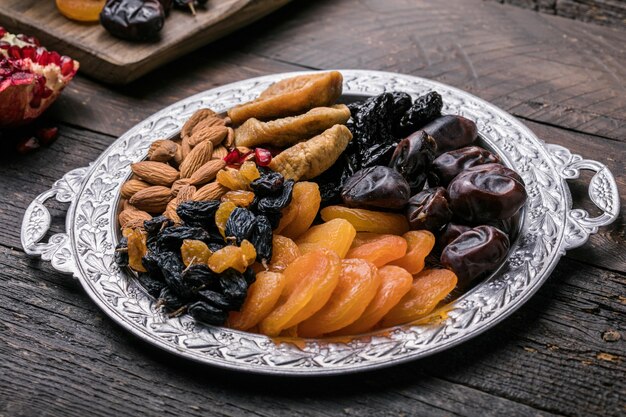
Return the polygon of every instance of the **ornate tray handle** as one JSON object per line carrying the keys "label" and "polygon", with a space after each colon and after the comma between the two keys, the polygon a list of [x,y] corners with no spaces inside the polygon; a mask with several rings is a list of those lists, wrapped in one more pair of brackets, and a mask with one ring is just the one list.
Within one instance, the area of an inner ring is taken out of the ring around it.
{"label": "ornate tray handle", "polygon": [[605,165],[597,161],[584,159],[579,155],[573,154],[564,147],[550,144],[546,146],[556,165],[557,170],[563,179],[574,179],[579,178],[581,170],[590,170],[596,173],[590,181],[588,192],[591,200],[602,212],[598,217],[591,217],[587,211],[580,209],[570,209],[567,214],[567,222],[565,234],[564,250],[576,248],[586,243],[591,234],[597,233],[599,227],[608,225],[617,219],[620,209],[620,203],[617,186],[614,176]]}
{"label": "ornate tray handle", "polygon": [[87,167],[72,170],[55,183],[52,188],[39,195],[28,207],[24,216],[21,229],[21,242],[26,254],[33,256],[41,256],[42,260],[50,261],[54,268],[65,273],[74,273],[75,261],[69,246],[69,238],[67,233],[54,234],[47,243],[39,243],[50,229],[51,223],[51,216],[49,210],[44,206],[44,202],[54,197],[60,202],[70,202],[74,200],[88,171]]}

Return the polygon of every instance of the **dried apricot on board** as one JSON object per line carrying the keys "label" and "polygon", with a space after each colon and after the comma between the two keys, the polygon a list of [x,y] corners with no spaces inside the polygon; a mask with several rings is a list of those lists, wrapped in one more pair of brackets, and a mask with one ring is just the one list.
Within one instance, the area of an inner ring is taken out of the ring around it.
{"label": "dried apricot on board", "polygon": [[425,258],[429,255],[435,244],[435,237],[431,232],[424,230],[417,231],[409,231],[402,236],[406,240],[408,245],[407,252],[404,256],[390,263],[390,265],[395,265],[404,268],[411,274],[417,274],[424,268],[425,262]]}
{"label": "dried apricot on board", "polygon": [[258,324],[262,320],[270,313],[277,302],[285,285],[285,279],[283,274],[278,272],[264,271],[257,274],[255,282],[248,288],[248,292],[244,303],[239,312],[234,311],[230,313],[228,320],[228,326],[235,329],[242,330],[247,330]]}
{"label": "dried apricot on board", "polygon": [[341,260],[334,252],[326,250],[317,250],[303,255],[290,264],[283,273],[285,277],[285,285],[276,306],[268,316],[260,322],[259,327],[260,332],[269,336],[278,336],[282,330],[293,326],[308,318],[325,305],[338,283],[341,270]]}
{"label": "dried apricot on board", "polygon": [[344,259],[342,263],[342,268],[338,283],[329,300],[322,308],[309,318],[298,325],[298,336],[303,337],[317,337],[344,327],[358,319],[376,294],[381,281],[377,269],[372,263],[359,259]]}
{"label": "dried apricot on board", "polygon": [[[291,221],[287,222],[283,225],[283,220],[282,218],[277,231],[283,235],[292,239],[298,238],[303,233],[310,228],[319,210],[321,199],[318,184],[311,182],[302,181],[295,183],[292,194],[292,200],[289,206],[285,209],[288,213],[283,212],[283,217],[293,216]],[[294,214],[289,213],[291,210],[295,210]]]}
{"label": "dried apricot on board", "polygon": [[128,265],[134,270],[138,272],[147,272],[142,263],[142,258],[147,252],[146,240],[147,238],[145,232],[139,229],[131,229],[130,231],[124,233],[128,240],[128,259],[129,257]]}
{"label": "dried apricot on board", "polygon": [[381,280],[381,284],[374,297],[357,320],[351,324],[337,331],[332,335],[355,335],[369,331],[394,307],[411,288],[413,280],[412,275],[402,268],[396,266],[388,265],[378,269],[378,273]]}
{"label": "dried apricot on board", "polygon": [[184,239],[181,248],[181,255],[183,262],[185,266],[189,266],[192,264],[206,264],[208,260],[212,253],[206,244],[202,241],[189,239]]}
{"label": "dried apricot on board", "polygon": [[227,112],[234,125],[238,125],[253,117],[260,120],[268,120],[280,117],[289,116],[303,113],[314,107],[327,106],[334,104],[341,94],[342,90],[342,75],[337,70],[325,73],[309,74],[292,77],[274,83],[259,95],[258,99],[233,107]]}
{"label": "dried apricot on board", "polygon": [[294,241],[286,237],[280,235],[274,234],[272,238],[272,243],[273,249],[272,254],[272,258],[269,265],[270,270],[280,272],[285,270],[289,264],[290,264],[301,255],[299,248]]}
{"label": "dried apricot on board", "polygon": [[405,233],[409,230],[409,226],[405,216],[400,214],[375,211],[363,209],[351,208],[336,205],[326,207],[320,211],[323,220],[327,221],[338,218],[342,218],[348,220],[358,232],[369,232],[401,235]]}
{"label": "dried apricot on board", "polygon": [[384,234],[368,232],[357,232],[357,233],[352,243],[351,248],[354,248],[360,246],[373,240],[376,240],[383,236],[384,236]]}
{"label": "dried apricot on board", "polygon": [[457,277],[452,271],[445,269],[425,269],[414,277],[411,289],[401,300],[401,301],[384,316],[381,323],[382,327],[389,327],[413,321],[430,313],[436,306],[441,301],[454,289],[457,283]]}
{"label": "dried apricot on board", "polygon": [[344,258],[350,247],[353,239],[356,234],[354,227],[347,221],[343,219],[335,219],[328,222],[318,225],[312,227],[302,235],[296,242],[303,254],[310,251],[324,248],[334,251],[339,257]]}
{"label": "dried apricot on board", "polygon": [[374,264],[375,266],[380,267],[405,255],[407,248],[407,243],[405,239],[399,236],[384,234],[377,238],[370,240],[359,246],[350,249],[346,254],[346,258],[357,258],[366,260]]}

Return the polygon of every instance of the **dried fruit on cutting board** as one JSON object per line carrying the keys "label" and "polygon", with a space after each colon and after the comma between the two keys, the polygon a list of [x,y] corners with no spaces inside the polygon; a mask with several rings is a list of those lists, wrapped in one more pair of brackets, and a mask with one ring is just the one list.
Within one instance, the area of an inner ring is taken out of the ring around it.
{"label": "dried fruit on cutting board", "polygon": [[36,38],[20,34],[16,36],[0,26],[0,42],[2,46],[0,50],[0,128],[12,127],[24,124],[35,119],[51,105],[74,76],[79,68],[79,63],[67,56],[62,56],[41,46]]}
{"label": "dried fruit on cutting board", "polygon": [[267,122],[263,122],[253,118],[249,119],[235,130],[235,142],[236,146],[252,147],[267,144],[273,147],[286,147],[320,134],[329,128],[337,124],[345,124],[350,117],[350,111],[346,105],[336,105],[331,107],[320,107],[312,109],[301,115],[279,119]]}
{"label": "dried fruit on cutting board", "polygon": [[320,211],[323,221],[329,221],[333,219],[340,218],[347,220],[360,232],[369,232],[387,234],[401,235],[405,233],[409,230],[409,226],[405,216],[400,214],[368,210],[364,209],[349,208],[342,206],[328,206]]}
{"label": "dried fruit on cutting board", "polygon": [[347,221],[343,219],[334,219],[325,223],[311,227],[310,229],[300,236],[296,242],[302,253],[307,253],[312,251],[316,251],[320,249],[326,249],[335,252],[340,258],[344,258],[349,250],[356,233],[354,227]]}
{"label": "dried fruit on cutting board", "polygon": [[302,181],[295,184],[293,188],[292,199],[291,203],[283,210],[281,221],[276,229],[276,233],[281,233],[285,236],[293,239],[297,238],[310,228],[319,210],[321,199],[318,184],[311,182],[306,182]]}
{"label": "dried fruit on cutting board", "polygon": [[391,262],[390,265],[395,265],[403,268],[413,275],[418,273],[425,267],[425,259],[431,252],[435,244],[435,237],[431,232],[424,230],[418,231],[409,231],[402,236],[407,243],[407,250],[404,256]]}
{"label": "dried fruit on cutting board", "polygon": [[240,311],[234,311],[230,313],[228,320],[229,327],[241,330],[247,330],[255,326],[269,314],[277,303],[285,284],[285,278],[283,274],[279,272],[264,271],[257,274],[255,282],[249,287],[246,299]]}
{"label": "dried fruit on cutting board", "polygon": [[287,179],[292,179],[296,181],[303,179],[311,179],[321,174],[333,165],[345,149],[352,138],[352,134],[346,126],[342,125],[335,125],[325,131],[321,134],[312,138],[307,141],[299,143],[285,150],[272,159],[269,167],[275,171],[279,172]]}
{"label": "dried fruit on cutting board", "polygon": [[378,267],[382,267],[388,263],[404,256],[407,248],[407,244],[406,240],[399,236],[385,234],[373,239],[369,240],[361,245],[354,247],[347,252],[346,258],[356,258],[366,260]]}
{"label": "dried fruit on cutting board", "polygon": [[262,93],[256,100],[231,108],[227,113],[235,125],[240,125],[248,119],[253,118],[260,120],[270,120],[276,118],[300,114],[313,108],[333,105],[342,93],[342,74],[336,71],[302,75],[282,80],[273,84]]}

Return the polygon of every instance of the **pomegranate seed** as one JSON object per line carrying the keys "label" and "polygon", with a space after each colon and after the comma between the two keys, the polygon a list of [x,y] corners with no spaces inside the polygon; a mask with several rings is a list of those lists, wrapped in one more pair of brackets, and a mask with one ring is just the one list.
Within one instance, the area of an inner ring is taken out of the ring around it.
{"label": "pomegranate seed", "polygon": [[61,71],[62,75],[67,76],[71,74],[74,70],[74,60],[67,56],[62,56],[61,59]]}
{"label": "pomegranate seed", "polygon": [[241,157],[241,153],[239,150],[235,149],[229,153],[223,158],[226,163],[229,164],[237,164]]}
{"label": "pomegranate seed", "polygon": [[11,58],[16,59],[20,59],[22,58],[21,53],[21,48],[15,45],[11,45],[8,49],[8,53]]}
{"label": "pomegranate seed", "polygon": [[35,60],[39,65],[46,66],[49,62],[49,54],[47,50],[43,47],[39,47],[36,49]]}
{"label": "pomegranate seed", "polygon": [[60,54],[55,51],[53,51],[49,53],[49,63],[53,63],[57,65],[58,66],[60,66],[61,61],[61,57]]}
{"label": "pomegranate seed", "polygon": [[7,32],[7,30],[3,27],[0,26],[0,38],[4,37],[4,36]]}
{"label": "pomegranate seed", "polygon": [[23,72],[17,72],[11,75],[11,80],[13,85],[25,85],[33,83],[34,77],[35,76],[31,73]]}
{"label": "pomegranate seed", "polygon": [[0,41],[0,49],[7,49],[12,45],[9,42],[5,41]]}
{"label": "pomegranate seed", "polygon": [[25,154],[33,151],[37,149],[41,146],[38,140],[34,137],[26,137],[18,142],[16,146],[17,151],[22,154]]}
{"label": "pomegranate seed", "polygon": [[45,127],[44,128],[40,128],[36,130],[35,135],[39,140],[41,144],[46,145],[51,143],[58,138],[58,127]]}
{"label": "pomegranate seed", "polygon": [[31,60],[31,61],[34,60],[35,54],[35,47],[31,46],[26,46],[21,49],[22,57],[26,59],[27,58]]}
{"label": "pomegranate seed", "polygon": [[255,158],[257,165],[262,166],[268,166],[272,160],[272,156],[270,151],[266,149],[260,148],[256,148],[254,152],[255,154]]}
{"label": "pomegranate seed", "polygon": [[0,67],[0,77],[7,77],[11,75],[14,71],[12,68],[6,68]]}

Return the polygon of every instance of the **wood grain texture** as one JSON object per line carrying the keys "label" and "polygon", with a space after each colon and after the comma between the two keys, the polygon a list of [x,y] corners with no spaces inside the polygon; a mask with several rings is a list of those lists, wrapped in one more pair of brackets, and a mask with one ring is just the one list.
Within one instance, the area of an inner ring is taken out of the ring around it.
{"label": "wood grain texture", "polygon": [[[623,32],[487,2],[469,0],[427,1],[322,0],[294,2],[263,20],[165,66],[124,87],[107,87],[79,75],[48,114],[59,121],[61,136],[53,145],[31,155],[0,154],[0,399],[0,416],[134,416],[138,415],[301,416],[617,416],[624,415],[626,339],[626,220],[623,212],[617,222],[595,234],[583,248],[568,252],[539,292],[517,312],[487,333],[431,358],[361,375],[309,379],[273,378],[231,373],[185,361],[146,345],[114,324],[93,304],[75,279],[55,272],[48,263],[28,258],[19,247],[19,225],[23,212],[32,199],[70,169],[88,165],[121,133],[162,107],[205,89],[254,76],[310,68],[368,68],[402,72],[436,79],[470,91],[516,114],[544,141],[563,145],[584,157],[603,161],[616,176],[622,203],[626,207],[626,175],[622,158],[626,155]],[[588,175],[571,183],[576,206],[591,210],[587,196]],[[66,205],[52,202],[53,233],[62,231]]]}
{"label": "wood grain texture", "polygon": [[113,37],[99,24],[82,24],[67,19],[58,12],[53,1],[25,0],[4,0],[0,5],[0,24],[17,33],[26,33],[36,36],[49,48],[73,57],[81,63],[81,72],[108,83],[125,84],[168,62],[173,60],[258,19],[284,5],[290,0],[262,0],[258,1],[244,0],[212,0],[194,16],[189,13],[176,10],[172,11],[166,21],[157,42],[131,42]]}

